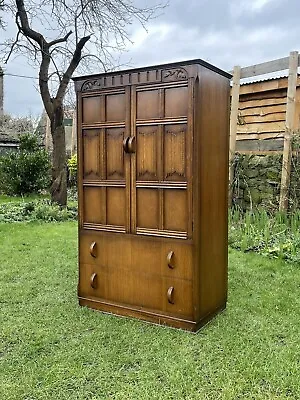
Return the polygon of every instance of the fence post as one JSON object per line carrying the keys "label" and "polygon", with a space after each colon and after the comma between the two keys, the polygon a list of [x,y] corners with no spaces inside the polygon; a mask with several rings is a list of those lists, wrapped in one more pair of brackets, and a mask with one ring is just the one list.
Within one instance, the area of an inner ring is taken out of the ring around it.
{"label": "fence post", "polygon": [[231,96],[231,102],[230,125],[230,135],[229,158],[229,206],[231,206],[232,200],[232,187],[234,176],[234,172],[233,161],[235,153],[236,145],[237,126],[239,101],[240,84],[241,68],[240,66],[235,66],[233,72],[233,80]]}
{"label": "fence post", "polygon": [[295,51],[290,53],[289,64],[289,71],[288,82],[287,97],[286,120],[285,127],[284,144],[282,166],[279,209],[281,211],[287,210],[288,205],[288,195],[290,182],[291,162],[291,155],[292,151],[291,146],[291,140],[293,131],[295,127],[295,104],[297,81],[298,60],[299,56],[297,51]]}

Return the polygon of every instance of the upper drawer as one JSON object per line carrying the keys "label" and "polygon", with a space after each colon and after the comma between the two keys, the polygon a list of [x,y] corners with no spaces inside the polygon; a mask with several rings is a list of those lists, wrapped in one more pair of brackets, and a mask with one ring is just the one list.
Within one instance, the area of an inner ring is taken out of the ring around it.
{"label": "upper drawer", "polygon": [[107,235],[91,233],[85,233],[80,235],[80,262],[85,264],[96,265],[101,265],[109,268],[134,271],[145,274],[170,277],[191,280],[193,271],[192,264],[192,245],[187,243],[181,243],[178,241],[172,241],[148,240],[144,238],[140,238],[127,235]]}

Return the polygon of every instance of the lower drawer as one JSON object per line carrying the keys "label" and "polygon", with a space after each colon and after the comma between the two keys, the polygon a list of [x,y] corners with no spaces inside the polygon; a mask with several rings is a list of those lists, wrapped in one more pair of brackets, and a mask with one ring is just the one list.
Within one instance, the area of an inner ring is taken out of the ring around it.
{"label": "lower drawer", "polygon": [[188,280],[179,279],[167,277],[157,277],[152,275],[133,272],[129,272],[123,269],[112,268],[99,265],[81,264],[80,269],[78,292],[80,297],[89,298],[97,298],[128,305],[133,305],[137,307],[166,312],[171,315],[183,315],[191,318],[193,314],[192,282]]}

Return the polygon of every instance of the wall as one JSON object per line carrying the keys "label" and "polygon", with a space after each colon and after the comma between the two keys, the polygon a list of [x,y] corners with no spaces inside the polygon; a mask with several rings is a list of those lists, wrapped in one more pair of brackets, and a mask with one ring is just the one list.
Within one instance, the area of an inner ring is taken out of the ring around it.
{"label": "wall", "polygon": [[[254,208],[261,207],[269,211],[273,211],[278,210],[279,204],[280,187],[282,163],[282,155],[277,154],[273,155],[245,155],[237,154],[234,161],[235,169],[233,188],[233,204],[244,210],[249,210]],[[290,188],[289,204],[290,208],[299,208],[300,204],[300,157],[297,153],[292,159],[291,183]]]}

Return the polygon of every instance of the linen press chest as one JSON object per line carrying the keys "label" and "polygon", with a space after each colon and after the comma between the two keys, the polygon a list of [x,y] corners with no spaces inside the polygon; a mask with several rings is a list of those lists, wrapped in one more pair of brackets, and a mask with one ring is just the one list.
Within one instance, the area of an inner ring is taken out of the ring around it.
{"label": "linen press chest", "polygon": [[226,306],[227,290],[227,214],[230,75],[201,60],[183,62],[75,78],[77,101],[79,222],[79,279],[78,288],[79,304],[103,311],[140,318],[149,321],[195,331]]}

